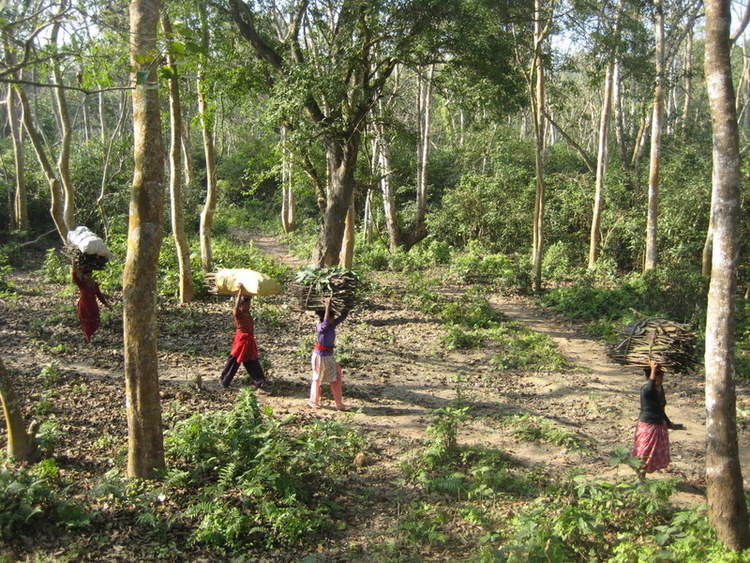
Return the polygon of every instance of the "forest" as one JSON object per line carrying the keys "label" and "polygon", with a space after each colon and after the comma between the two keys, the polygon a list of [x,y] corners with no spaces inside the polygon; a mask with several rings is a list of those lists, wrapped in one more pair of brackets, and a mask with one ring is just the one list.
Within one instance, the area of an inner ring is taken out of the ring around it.
{"label": "forest", "polygon": [[[750,3],[743,0],[161,0],[0,0],[0,427],[0,563],[49,561],[562,562],[750,561],[747,464],[750,460],[750,181],[744,157],[750,145]],[[655,471],[636,449],[644,419],[644,389],[656,387],[666,459]],[[83,226],[101,248],[90,252],[77,242]],[[229,272],[249,272],[250,282],[222,285]]]}

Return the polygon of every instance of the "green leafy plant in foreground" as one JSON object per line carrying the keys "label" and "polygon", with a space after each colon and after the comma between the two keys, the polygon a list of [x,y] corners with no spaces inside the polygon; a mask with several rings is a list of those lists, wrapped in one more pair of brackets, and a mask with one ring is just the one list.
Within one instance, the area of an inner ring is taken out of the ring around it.
{"label": "green leafy plant in foreground", "polygon": [[278,421],[269,410],[261,410],[252,391],[242,390],[232,411],[197,414],[177,423],[167,439],[168,452],[178,465],[167,479],[196,490],[195,499],[185,513],[188,518],[197,520],[191,541],[208,545],[222,552],[234,553],[248,546],[292,545],[314,540],[317,534],[332,526],[337,505],[329,498],[337,493],[337,484],[346,477],[354,456],[362,447],[362,439],[345,424],[334,421],[318,421],[299,428],[295,427],[293,418]]}
{"label": "green leafy plant in foreground", "polygon": [[65,499],[65,491],[57,492],[57,488],[51,481],[59,474],[50,462],[44,461],[37,470],[0,469],[0,538],[7,540],[17,539],[17,535],[33,535],[33,531],[49,527],[81,527],[89,524],[92,516],[80,502]]}

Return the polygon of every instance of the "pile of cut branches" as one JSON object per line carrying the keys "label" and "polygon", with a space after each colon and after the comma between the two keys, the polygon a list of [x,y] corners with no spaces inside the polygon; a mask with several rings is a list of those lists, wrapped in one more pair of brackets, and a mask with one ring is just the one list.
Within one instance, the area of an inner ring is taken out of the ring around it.
{"label": "pile of cut branches", "polygon": [[73,246],[69,245],[65,245],[62,250],[62,254],[71,261],[71,265],[81,270],[87,271],[100,270],[104,269],[109,259],[105,256],[99,254],[89,253],[85,253]]}
{"label": "pile of cut branches", "polygon": [[696,336],[690,330],[688,325],[659,318],[651,317],[635,321],[627,325],[621,332],[622,340],[609,350],[609,356],[619,364],[648,367],[651,359],[657,361],[665,371],[673,373],[687,373],[697,364],[696,351]]}
{"label": "pile of cut branches", "polygon": [[289,286],[290,292],[295,299],[298,307],[304,310],[318,311],[325,309],[324,300],[330,297],[332,312],[337,315],[354,308],[357,298],[356,293],[360,283],[359,277],[354,271],[336,266],[323,267],[319,268],[311,265],[301,269],[297,274],[294,280]]}

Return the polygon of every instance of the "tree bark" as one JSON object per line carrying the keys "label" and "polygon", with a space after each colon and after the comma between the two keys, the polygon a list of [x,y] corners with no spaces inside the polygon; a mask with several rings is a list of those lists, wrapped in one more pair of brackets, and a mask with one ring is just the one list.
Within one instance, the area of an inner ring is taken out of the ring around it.
{"label": "tree bark", "polygon": [[292,156],[288,146],[287,131],[286,127],[282,125],[281,132],[282,158],[282,199],[281,220],[282,228],[286,234],[293,232],[296,228],[296,208],[293,187],[293,175]]}
{"label": "tree bark", "polygon": [[[374,149],[377,155],[379,184],[382,195],[385,221],[389,239],[389,247],[391,252],[395,252],[400,244],[401,236],[396,205],[395,196],[390,180],[392,172],[390,149],[390,145],[385,135],[385,129],[381,120],[377,120],[375,124],[375,145]],[[380,108],[382,113],[382,105]]]}
{"label": "tree bark", "polygon": [[712,210],[714,222],[714,243],[706,326],[706,350],[705,354],[707,423],[706,475],[709,519],[719,538],[730,549],[738,550],[750,547],[750,531],[738,450],[736,423],[736,401],[734,383],[734,349],[735,303],[740,242],[738,229],[742,180],[740,167],[739,138],[731,71],[729,34],[731,17],[729,0],[706,0],[706,42],[704,67],[712,120],[713,139]]}
{"label": "tree bark", "polygon": [[353,255],[355,240],[355,218],[354,205],[351,204],[346,214],[344,232],[342,239],[342,246],[339,258],[339,265],[340,265],[346,268],[351,268],[353,263]]}
{"label": "tree bark", "polygon": [[31,462],[38,459],[38,449],[34,433],[26,430],[19,398],[12,384],[9,375],[0,357],[0,399],[2,403],[7,432],[7,452],[10,457],[20,462]]}
{"label": "tree bark", "polygon": [[158,55],[156,39],[159,16],[159,0],[132,0],[130,4],[130,62],[133,73],[134,89],[132,93],[134,137],[134,175],[129,215],[128,248],[123,276],[123,309],[126,400],[128,427],[128,458],[127,475],[137,478],[155,478],[165,466],[159,390],[157,348],[157,294],[156,283],[159,252],[161,244],[164,179],[163,144],[161,135],[160,112],[154,57]]}
{"label": "tree bark", "polygon": [[313,254],[313,263],[320,267],[338,264],[342,245],[346,215],[352,202],[355,182],[354,177],[360,139],[360,132],[353,132],[342,139],[329,139],[326,144],[326,159],[328,175],[328,190],[322,230]]}
{"label": "tree bark", "polygon": [[15,175],[15,191],[13,199],[13,225],[16,230],[27,231],[29,227],[28,212],[28,201],[25,178],[25,152],[17,101],[18,97],[14,86],[9,84],[6,99],[6,104],[11,138],[13,147]]}
{"label": "tree bark", "polygon": [[[53,61],[53,74],[55,81],[54,95],[60,128],[60,149],[57,160],[57,164],[63,195],[63,216],[68,230],[75,228],[76,224],[75,215],[75,193],[70,174],[70,157],[72,138],[72,131],[68,106],[63,87],[63,78],[56,57]],[[57,40],[60,24],[56,23],[52,28],[51,41],[53,48],[57,51]],[[66,3],[62,1],[60,11],[64,10]]]}
{"label": "tree bark", "polygon": [[419,79],[419,88],[417,106],[419,125],[419,138],[417,160],[418,169],[417,173],[416,206],[415,222],[413,233],[409,238],[409,246],[412,246],[427,236],[426,224],[425,224],[427,208],[427,168],[429,153],[431,112],[432,104],[432,90],[435,65],[430,64],[424,77],[420,74]]}
{"label": "tree bark", "polygon": [[[172,233],[177,254],[179,273],[179,294],[180,302],[184,304],[192,301],[194,291],[190,263],[190,251],[184,227],[183,199],[182,194],[183,189],[182,162],[182,144],[183,128],[178,77],[178,69],[174,56],[168,48],[167,53],[167,64],[171,71],[169,82],[170,148],[169,154],[170,176],[170,196]],[[172,40],[173,33],[169,16],[165,12],[162,16],[162,25],[168,41]]]}
{"label": "tree bark", "polygon": [[644,270],[649,270],[656,267],[658,254],[657,243],[658,198],[660,166],[661,142],[664,95],[663,91],[664,75],[664,9],[662,0],[654,0],[655,16],[655,44],[656,76],[655,81],[651,138],[650,163],[649,172],[646,237]]}
{"label": "tree bark", "polygon": [[[206,94],[207,86],[205,82],[205,66],[208,61],[202,60],[199,64],[197,80],[197,93],[206,170],[206,196],[204,205],[200,215],[200,223],[199,232],[202,268],[205,273],[213,269],[212,248],[211,242],[213,222],[217,199],[216,172],[216,159],[213,135],[213,114],[210,112]],[[201,39],[204,52],[208,53],[209,41],[208,23],[205,2],[198,2],[201,25]]]}
{"label": "tree bark", "polygon": [[29,137],[40,165],[46,177],[50,191],[50,213],[56,227],[58,233],[64,244],[67,240],[68,228],[64,217],[63,198],[62,190],[58,179],[46,153],[44,143],[40,133],[35,126],[32,118],[30,105],[22,87],[20,85],[17,91],[23,110],[23,118],[24,126]]}
{"label": "tree bark", "polygon": [[532,230],[532,283],[534,291],[540,292],[542,284],[543,234],[545,201],[545,181],[544,177],[545,167],[544,156],[545,142],[545,77],[542,57],[543,43],[548,31],[549,24],[542,8],[543,0],[534,0],[534,45],[531,74],[533,87],[532,100],[535,134],[535,161],[536,183]]}
{"label": "tree bark", "polygon": [[606,174],[608,161],[608,138],[610,122],[612,94],[614,75],[614,56],[609,60],[606,70],[599,130],[598,152],[593,211],[591,224],[588,268],[592,269],[598,259],[600,238],[601,218],[604,202],[604,182]]}

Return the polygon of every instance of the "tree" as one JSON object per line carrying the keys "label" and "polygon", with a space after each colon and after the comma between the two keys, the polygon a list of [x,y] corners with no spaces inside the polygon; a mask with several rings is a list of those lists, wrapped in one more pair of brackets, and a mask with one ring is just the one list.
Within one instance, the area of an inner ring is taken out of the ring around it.
{"label": "tree", "polygon": [[169,42],[167,56],[167,62],[169,77],[169,101],[170,131],[171,135],[169,156],[170,176],[170,200],[172,233],[177,254],[179,271],[179,293],[180,303],[189,303],[193,297],[193,287],[188,244],[184,227],[183,199],[182,194],[183,182],[182,165],[183,127],[178,70],[176,60],[177,43],[173,42],[173,33],[169,16],[165,13],[162,17],[162,25]]}
{"label": "tree", "polygon": [[24,418],[21,411],[19,398],[14,389],[9,374],[0,358],[0,399],[2,403],[8,436],[7,441],[7,451],[8,455],[18,461],[25,462],[35,461],[39,455],[33,423],[28,430],[24,427]]}
{"label": "tree", "polygon": [[665,61],[664,20],[664,8],[662,0],[654,0],[655,16],[655,65],[656,71],[651,124],[651,142],[648,187],[646,242],[644,270],[650,270],[656,266],[657,258],[657,234],[658,196],[661,150],[662,123],[664,99]]}
{"label": "tree", "polygon": [[713,128],[713,157],[712,208],[714,240],[705,337],[706,402],[707,414],[706,471],[709,518],[720,540],[732,549],[750,548],[750,530],[738,452],[736,421],[736,400],[734,388],[734,336],[739,240],[738,227],[742,179],[740,169],[739,140],[730,59],[729,25],[731,20],[729,0],[706,0],[706,37],[704,66]]}
{"label": "tree", "polygon": [[207,91],[206,68],[208,62],[210,47],[210,38],[208,28],[208,18],[205,2],[199,1],[198,6],[200,21],[201,54],[197,74],[197,93],[206,171],[206,196],[204,205],[200,215],[199,237],[200,241],[202,267],[204,272],[208,272],[213,268],[213,263],[211,239],[217,196],[216,154],[213,137],[214,133],[214,117],[208,101]]}
{"label": "tree", "polygon": [[128,232],[128,248],[123,276],[123,319],[126,398],[128,429],[128,476],[140,478],[154,478],[165,465],[159,391],[157,352],[157,298],[156,281],[159,252],[161,244],[164,179],[163,150],[158,89],[156,81],[156,71],[160,56],[156,47],[157,28],[159,20],[159,0],[132,0],[130,6],[130,59],[134,89],[132,94],[134,142],[134,174],[130,205]]}

